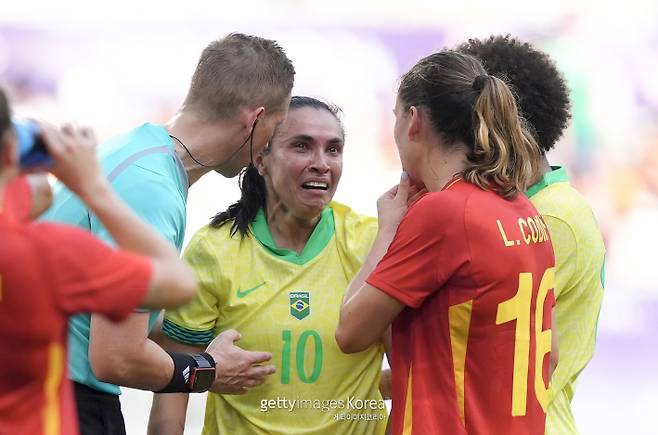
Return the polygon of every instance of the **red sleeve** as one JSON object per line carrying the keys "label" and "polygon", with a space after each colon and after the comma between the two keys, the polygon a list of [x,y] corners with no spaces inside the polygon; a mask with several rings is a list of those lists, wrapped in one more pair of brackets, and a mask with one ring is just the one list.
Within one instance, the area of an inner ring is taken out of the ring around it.
{"label": "red sleeve", "polygon": [[1,209],[7,210],[13,218],[22,221],[27,221],[30,219],[30,215],[32,204],[32,193],[31,188],[26,176],[21,176],[15,178],[6,186],[2,205]]}
{"label": "red sleeve", "polygon": [[56,292],[57,302],[60,309],[69,315],[79,312],[94,312],[102,314],[114,321],[123,320],[141,303],[148,289],[152,272],[152,266],[149,258],[124,251],[114,250],[87,232],[71,226],[43,223],[33,225],[32,230],[39,241]]}
{"label": "red sleeve", "polygon": [[444,193],[438,192],[433,194],[429,194],[419,200],[410,208],[400,224],[396,234],[387,252],[366,282],[408,306],[418,308],[426,298],[443,286],[456,270],[468,262],[468,253],[464,234],[463,203],[443,203]]}

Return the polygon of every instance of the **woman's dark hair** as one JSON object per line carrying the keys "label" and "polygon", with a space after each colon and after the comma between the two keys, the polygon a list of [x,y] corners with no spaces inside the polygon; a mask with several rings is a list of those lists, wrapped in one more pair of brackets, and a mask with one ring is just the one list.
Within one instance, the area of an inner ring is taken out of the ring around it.
{"label": "woman's dark hair", "polygon": [[514,96],[504,81],[486,73],[480,62],[472,56],[447,50],[424,57],[402,77],[397,97],[407,111],[410,106],[421,107],[427,114],[432,126],[441,136],[447,148],[460,141],[467,146],[468,165],[462,174],[464,179],[486,190],[493,190],[505,198],[511,198],[520,192],[524,192],[533,181],[539,162],[539,147],[524,126],[523,120],[519,118]]}
{"label": "woman's dark hair", "polygon": [[8,101],[4,90],[0,87],[0,152],[2,151],[4,144],[2,138],[7,130],[11,128],[11,113]]}
{"label": "woman's dark hair", "polygon": [[472,39],[458,47],[458,51],[476,57],[481,61],[489,74],[505,78],[517,96],[519,109],[535,132],[535,138],[544,152],[549,152],[562,135],[571,117],[570,108],[569,92],[566,82],[554,63],[547,54],[535,48],[530,44],[509,36],[497,35],[484,40]]}
{"label": "woman's dark hair", "polygon": [[[232,221],[231,232],[232,237],[239,231],[242,238],[249,235],[249,225],[254,219],[260,208],[264,207],[266,203],[266,188],[264,179],[253,164],[241,171],[239,178],[239,184],[241,192],[241,198],[235,203],[229,206],[227,210],[216,214],[212,219],[210,225],[213,227],[218,228]],[[301,96],[292,96],[289,106],[289,113],[297,109],[309,107],[320,110],[326,110],[334,116],[344,130],[340,119],[341,109],[337,106],[311,97]],[[272,141],[264,151],[265,154],[269,152]],[[275,130],[273,138],[277,136],[277,130]]]}

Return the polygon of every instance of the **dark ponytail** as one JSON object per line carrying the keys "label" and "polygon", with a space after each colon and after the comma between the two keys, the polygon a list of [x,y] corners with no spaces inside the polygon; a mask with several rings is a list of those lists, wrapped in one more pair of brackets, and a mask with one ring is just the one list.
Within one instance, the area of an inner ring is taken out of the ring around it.
{"label": "dark ponytail", "polygon": [[240,172],[239,182],[241,193],[241,198],[235,203],[228,207],[228,209],[215,215],[212,219],[210,225],[216,229],[233,220],[231,231],[231,236],[233,236],[239,231],[242,238],[249,233],[249,225],[255,217],[259,209],[265,206],[266,191],[264,178],[259,174],[257,169],[252,164]]}
{"label": "dark ponytail", "polygon": [[524,126],[524,122],[519,118],[514,96],[505,82],[494,76],[483,75],[478,77],[486,77],[474,105],[473,125],[474,146],[468,156],[471,166],[464,171],[464,179],[484,189],[490,186],[502,196],[510,199],[519,193],[527,190],[534,180],[534,174],[538,173],[540,150],[532,136]]}
{"label": "dark ponytail", "polygon": [[0,88],[0,151],[1,153],[4,145],[4,136],[7,131],[12,128],[11,119],[11,112],[7,98],[5,94],[4,89]]}

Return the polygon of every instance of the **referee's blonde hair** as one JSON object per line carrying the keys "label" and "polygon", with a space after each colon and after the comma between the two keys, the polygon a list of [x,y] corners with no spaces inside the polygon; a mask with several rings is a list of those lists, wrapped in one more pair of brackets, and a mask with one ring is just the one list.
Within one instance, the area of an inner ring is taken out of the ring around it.
{"label": "referee's blonde hair", "polygon": [[283,50],[275,41],[239,33],[232,33],[222,38],[212,42],[203,50],[192,78],[188,92],[183,106],[195,110],[199,115],[211,120],[219,119],[231,116],[237,109],[250,105],[262,105],[269,111],[283,110],[282,105],[292,90],[295,71],[292,63]]}

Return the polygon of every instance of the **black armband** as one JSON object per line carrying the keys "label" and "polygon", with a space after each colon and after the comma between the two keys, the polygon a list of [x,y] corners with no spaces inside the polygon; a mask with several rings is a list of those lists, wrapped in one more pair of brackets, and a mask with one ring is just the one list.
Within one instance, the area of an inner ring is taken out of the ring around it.
{"label": "black armband", "polygon": [[177,393],[204,392],[208,390],[212,384],[215,378],[215,362],[211,355],[204,353],[193,354],[173,352],[167,352],[174,362],[174,369],[172,377],[168,385],[164,388],[156,393]]}

